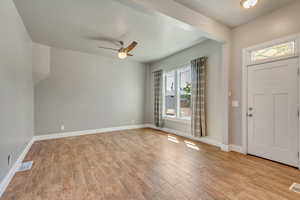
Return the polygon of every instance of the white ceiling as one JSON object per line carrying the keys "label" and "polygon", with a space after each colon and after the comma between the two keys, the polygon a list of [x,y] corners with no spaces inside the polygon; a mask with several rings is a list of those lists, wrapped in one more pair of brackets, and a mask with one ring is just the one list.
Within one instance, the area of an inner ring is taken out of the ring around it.
{"label": "white ceiling", "polygon": [[54,47],[81,51],[84,52],[109,56],[116,56],[116,54],[107,50],[98,49],[98,45],[116,48],[117,46],[110,42],[96,40],[99,38],[111,38],[124,41],[127,44],[134,40],[139,43],[138,47],[132,52],[135,56],[129,59],[142,62],[152,62],[199,43],[205,39],[200,32],[188,25],[183,24],[167,17],[133,8],[117,1],[109,0],[14,0],[21,16],[34,42],[40,43]]}
{"label": "white ceiling", "polygon": [[198,12],[214,19],[230,27],[235,27],[242,24],[246,23],[258,17],[266,14],[296,0],[259,0],[258,4],[255,8],[247,10],[242,8],[240,5],[240,0],[173,0],[185,6]]}

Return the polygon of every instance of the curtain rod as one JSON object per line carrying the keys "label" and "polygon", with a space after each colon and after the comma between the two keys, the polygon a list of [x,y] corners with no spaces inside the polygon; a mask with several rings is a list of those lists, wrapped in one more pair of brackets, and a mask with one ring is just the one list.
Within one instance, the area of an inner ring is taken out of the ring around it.
{"label": "curtain rod", "polygon": [[[208,59],[208,56],[202,56],[200,57],[194,58],[190,61],[189,62],[184,64],[180,64],[180,66],[176,67],[170,69],[170,71],[180,68],[181,68],[186,65],[190,65],[192,63],[190,62],[197,59],[206,58]],[[160,70],[156,70],[151,73],[154,73],[158,71]],[[159,69],[162,70],[164,69]]]}
{"label": "curtain rod", "polygon": [[[179,68],[184,68],[182,67],[192,64],[190,62],[188,63],[182,64],[179,66],[169,69],[167,69],[167,71],[171,71]],[[162,69],[158,69],[160,70],[156,70],[151,73],[154,73],[161,70],[166,71]]]}

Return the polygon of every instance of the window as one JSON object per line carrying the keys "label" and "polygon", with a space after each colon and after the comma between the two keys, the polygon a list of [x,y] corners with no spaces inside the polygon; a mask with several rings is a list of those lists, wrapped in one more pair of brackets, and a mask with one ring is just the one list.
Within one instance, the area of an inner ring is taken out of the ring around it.
{"label": "window", "polygon": [[291,56],[295,54],[295,41],[290,41],[292,42],[288,42],[276,45],[266,48],[258,50],[252,51],[251,54],[251,63],[260,62],[266,60],[274,59],[289,56]]}
{"label": "window", "polygon": [[190,67],[188,67],[178,71],[179,75],[179,88],[180,98],[180,118],[189,119],[191,116],[191,71]]}
{"label": "window", "polygon": [[166,73],[165,78],[165,114],[166,116],[175,117],[176,115],[176,96],[175,79],[175,71],[170,72]]}
{"label": "window", "polygon": [[177,70],[165,73],[164,80],[165,78],[165,84],[164,89],[165,87],[164,95],[165,93],[164,104],[164,113],[165,117],[177,118],[182,119],[190,120],[191,116],[191,68],[190,66],[186,66]]}

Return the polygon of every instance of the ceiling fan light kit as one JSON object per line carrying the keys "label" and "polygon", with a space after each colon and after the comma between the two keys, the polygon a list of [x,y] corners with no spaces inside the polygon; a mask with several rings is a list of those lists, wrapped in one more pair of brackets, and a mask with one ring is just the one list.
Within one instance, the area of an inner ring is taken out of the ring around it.
{"label": "ceiling fan light kit", "polygon": [[134,55],[128,53],[133,50],[137,45],[138,43],[135,41],[132,42],[128,47],[124,48],[124,43],[123,41],[119,41],[119,42],[121,46],[121,48],[120,49],[116,49],[105,47],[100,47],[98,48],[106,49],[114,51],[117,51],[118,52],[118,56],[120,59],[124,59],[128,57],[128,56],[132,56]]}
{"label": "ceiling fan light kit", "polygon": [[240,0],[240,4],[243,8],[248,9],[252,8],[256,6],[258,2],[258,0]]}
{"label": "ceiling fan light kit", "polygon": [[127,58],[127,53],[122,51],[121,51],[118,53],[118,57],[121,59],[123,59]]}

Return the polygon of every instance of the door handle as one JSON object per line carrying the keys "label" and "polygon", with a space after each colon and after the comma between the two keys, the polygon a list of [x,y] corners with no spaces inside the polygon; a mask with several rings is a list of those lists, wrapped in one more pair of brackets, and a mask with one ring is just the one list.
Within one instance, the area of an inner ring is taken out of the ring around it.
{"label": "door handle", "polygon": [[[249,117],[253,117],[253,114],[249,113],[247,113],[248,118]],[[249,111],[252,111],[254,109],[251,107],[249,107]]]}

